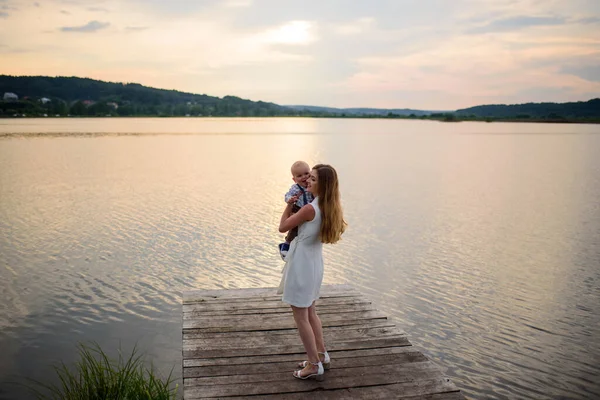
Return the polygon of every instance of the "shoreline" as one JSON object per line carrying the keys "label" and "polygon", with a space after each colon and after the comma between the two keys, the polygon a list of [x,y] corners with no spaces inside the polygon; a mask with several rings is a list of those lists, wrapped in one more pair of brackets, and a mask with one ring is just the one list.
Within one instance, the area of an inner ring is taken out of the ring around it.
{"label": "shoreline", "polygon": [[133,119],[138,118],[149,119],[153,118],[180,119],[263,119],[286,118],[303,118],[326,119],[366,119],[389,120],[402,120],[433,121],[449,123],[466,122],[499,123],[507,122],[512,123],[541,123],[564,124],[600,124],[600,118],[595,119],[571,119],[567,118],[561,119],[525,118],[505,118],[483,117],[470,118],[452,117],[437,117],[421,116],[417,117],[401,116],[367,115],[338,116],[334,115],[323,116],[317,115],[293,115],[271,116],[237,116],[233,115],[227,116],[164,116],[150,115],[128,116],[116,116],[15,116],[0,116],[0,120],[48,119]]}

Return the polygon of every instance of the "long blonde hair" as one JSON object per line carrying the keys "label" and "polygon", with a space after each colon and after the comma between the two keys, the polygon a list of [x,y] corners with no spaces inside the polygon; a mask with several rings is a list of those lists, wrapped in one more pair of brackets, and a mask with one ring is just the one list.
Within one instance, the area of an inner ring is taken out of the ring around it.
{"label": "long blonde hair", "polygon": [[319,237],[322,243],[333,244],[339,241],[348,224],[344,221],[337,172],[332,166],[323,164],[318,164],[313,167],[317,174],[318,204],[321,211],[321,217],[322,217]]}

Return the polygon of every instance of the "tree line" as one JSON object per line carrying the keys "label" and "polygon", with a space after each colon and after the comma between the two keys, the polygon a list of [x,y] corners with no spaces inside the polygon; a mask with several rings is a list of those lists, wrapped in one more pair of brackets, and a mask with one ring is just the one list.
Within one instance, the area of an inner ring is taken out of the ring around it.
{"label": "tree line", "polygon": [[277,104],[259,101],[252,101],[233,96],[226,96],[222,98],[200,94],[194,94],[171,90],[164,90],[147,87],[134,83],[114,83],[74,77],[12,76],[0,75],[0,93],[12,92],[19,96],[18,101],[3,101],[0,105],[0,115],[7,116],[21,115],[36,116],[44,115],[53,116],[168,116],[230,116],[257,117],[301,115],[304,113]]}
{"label": "tree line", "polygon": [[399,113],[376,109],[338,109],[308,106],[303,109],[281,106],[273,103],[243,99],[235,96],[216,97],[203,94],[196,94],[153,88],[134,83],[115,83],[75,77],[17,76],[0,75],[0,96],[5,93],[13,93],[19,96],[18,100],[10,99],[0,101],[0,117],[29,116],[84,116],[95,117],[104,116],[201,117],[262,117],[297,116],[331,118],[369,118],[432,119],[446,122],[467,121],[579,122],[600,122],[600,97],[586,102],[558,103],[532,103],[512,105],[484,105],[443,113],[436,112],[428,113],[420,111],[406,115],[406,109]]}
{"label": "tree line", "polygon": [[510,105],[499,104],[495,105],[485,105],[477,106],[465,109],[457,110],[455,114],[459,117],[466,117],[470,116],[477,117],[504,118],[527,119],[545,118],[550,119],[573,119],[600,118],[600,98],[596,98],[588,101],[561,103],[530,103]]}

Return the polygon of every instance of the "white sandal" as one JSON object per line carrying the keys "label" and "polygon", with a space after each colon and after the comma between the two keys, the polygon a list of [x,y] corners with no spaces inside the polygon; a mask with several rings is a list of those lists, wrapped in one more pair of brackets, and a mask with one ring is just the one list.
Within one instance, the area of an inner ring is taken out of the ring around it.
{"label": "white sandal", "polygon": [[316,363],[309,362],[311,363],[308,363],[314,366],[318,366],[318,369],[316,373],[314,373],[304,376],[301,375],[302,370],[300,370],[294,371],[293,376],[296,378],[304,380],[306,379],[313,378],[318,381],[322,381],[324,378],[324,369],[323,365],[320,361]]}
{"label": "white sandal", "polygon": [[[321,352],[317,353],[320,355],[324,355],[324,358],[322,362],[325,371],[326,370],[330,369],[330,366],[331,362],[330,357],[327,351],[326,351],[322,353]],[[303,361],[299,363],[298,362],[298,367],[303,368],[304,368],[308,365],[308,361]]]}

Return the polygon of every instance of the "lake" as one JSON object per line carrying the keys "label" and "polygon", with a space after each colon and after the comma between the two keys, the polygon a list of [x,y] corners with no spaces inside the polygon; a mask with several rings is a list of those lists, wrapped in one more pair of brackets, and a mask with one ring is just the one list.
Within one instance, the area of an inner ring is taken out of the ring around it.
{"label": "lake", "polygon": [[493,123],[444,123],[429,121],[289,118],[257,119],[106,119],[0,119],[0,399],[29,398],[20,384],[26,377],[52,381],[52,364],[77,360],[77,342],[96,341],[112,355],[120,347],[127,353],[136,344],[163,373],[181,374],[181,295],[183,290],[277,286],[283,265],[276,248],[283,236],[277,230],[285,193],[292,183],[289,169],[294,160],[331,163],[339,172],[345,216],[350,226],[340,243],[325,248],[325,284],[350,283],[375,302],[469,397],[491,399],[600,398],[600,125]]}

